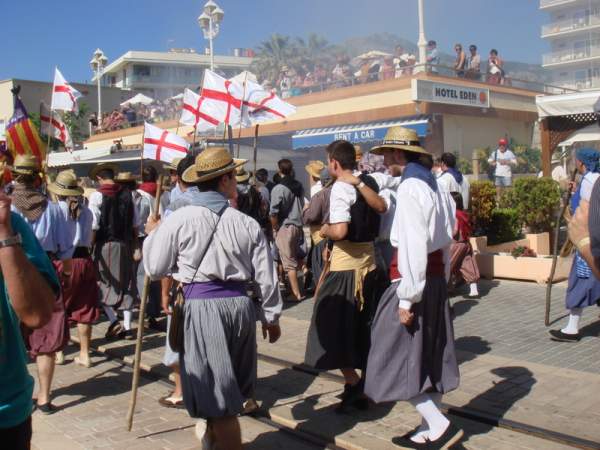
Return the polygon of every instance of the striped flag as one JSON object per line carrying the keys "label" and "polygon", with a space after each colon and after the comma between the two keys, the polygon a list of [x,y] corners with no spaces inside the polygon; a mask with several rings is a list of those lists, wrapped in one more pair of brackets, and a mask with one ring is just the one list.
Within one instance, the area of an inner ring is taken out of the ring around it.
{"label": "striped flag", "polygon": [[24,105],[19,97],[15,96],[14,107],[14,113],[12,117],[9,121],[6,130],[6,135],[8,148],[13,158],[17,155],[34,155],[41,165],[45,161],[46,148],[41,140],[37,130],[28,115]]}
{"label": "striped flag", "polygon": [[57,111],[53,111],[43,102],[41,102],[40,109],[40,134],[53,137],[63,142],[66,150],[71,152],[73,149],[73,143],[68,128]]}

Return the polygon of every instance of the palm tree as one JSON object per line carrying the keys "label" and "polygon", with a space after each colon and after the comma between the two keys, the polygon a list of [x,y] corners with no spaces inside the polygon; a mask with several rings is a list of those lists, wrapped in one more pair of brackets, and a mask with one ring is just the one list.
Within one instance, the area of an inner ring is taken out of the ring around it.
{"label": "palm tree", "polygon": [[285,66],[296,68],[300,61],[300,52],[296,44],[292,41],[290,37],[277,34],[272,34],[268,40],[261,43],[257,50],[257,54],[252,68],[256,73],[261,81],[267,80],[276,81],[282,67]]}
{"label": "palm tree", "polygon": [[328,65],[334,60],[334,50],[327,40],[327,39],[314,33],[310,33],[306,41],[301,38],[297,38],[297,44],[302,53],[303,59],[303,63],[307,64],[312,67],[317,64]]}

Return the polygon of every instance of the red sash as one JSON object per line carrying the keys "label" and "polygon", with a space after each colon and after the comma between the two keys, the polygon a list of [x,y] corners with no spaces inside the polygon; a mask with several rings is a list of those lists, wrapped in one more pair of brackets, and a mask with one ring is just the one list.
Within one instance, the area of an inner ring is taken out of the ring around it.
{"label": "red sash", "polygon": [[[426,274],[430,276],[445,276],[445,267],[443,259],[443,253],[441,249],[439,249],[428,255],[428,261],[427,265]],[[390,264],[390,280],[396,280],[402,277],[398,269],[398,263],[397,250],[395,250]]]}

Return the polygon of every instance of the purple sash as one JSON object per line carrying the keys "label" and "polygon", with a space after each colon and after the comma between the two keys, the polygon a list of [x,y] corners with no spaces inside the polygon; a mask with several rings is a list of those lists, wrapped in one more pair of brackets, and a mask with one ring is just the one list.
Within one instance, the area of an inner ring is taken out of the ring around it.
{"label": "purple sash", "polygon": [[246,287],[246,282],[232,281],[212,280],[212,281],[187,284],[183,288],[183,293],[185,294],[186,300],[199,299],[210,299],[236,297],[240,297],[247,296]]}

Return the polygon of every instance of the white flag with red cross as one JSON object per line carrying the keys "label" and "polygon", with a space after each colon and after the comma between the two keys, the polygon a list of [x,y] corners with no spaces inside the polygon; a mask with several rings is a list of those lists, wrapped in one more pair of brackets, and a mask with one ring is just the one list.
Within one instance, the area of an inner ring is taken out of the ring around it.
{"label": "white flag with red cross", "polygon": [[213,118],[202,111],[202,105],[205,99],[191,90],[186,88],[184,93],[182,114],[179,123],[192,126],[198,131],[204,131],[215,128],[219,125],[219,121]]}
{"label": "white flag with red cross", "polygon": [[145,122],[143,148],[143,159],[152,159],[165,162],[170,163],[177,158],[184,158],[187,154],[189,146],[187,141],[182,137],[176,134],[149,124]]}
{"label": "white flag with red cross", "polygon": [[58,110],[69,111],[77,113],[78,109],[77,100],[83,95],[70,85],[65,79],[57,67],[55,73],[51,104],[51,110]]}
{"label": "white flag with red cross", "polygon": [[47,104],[41,101],[40,112],[40,133],[55,138],[63,142],[66,149],[71,152],[73,149],[73,142],[69,131],[59,114],[55,111],[51,111]]}
{"label": "white flag with red cross", "polygon": [[296,107],[284,101],[272,92],[266,90],[260,85],[251,81],[246,81],[246,86],[245,90],[243,114],[243,124],[253,124],[276,120],[283,119],[292,115],[296,112]]}
{"label": "white flag with red cross", "polygon": [[207,69],[205,72],[202,90],[201,94],[202,100],[199,111],[204,114],[206,120],[212,123],[223,123],[233,126],[239,124],[241,116],[242,102],[244,95],[243,86],[239,83],[226,79]]}

